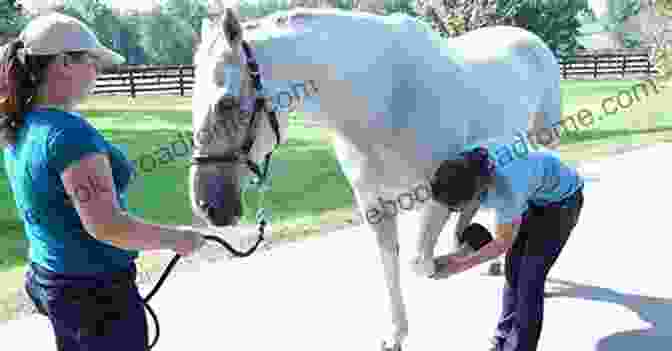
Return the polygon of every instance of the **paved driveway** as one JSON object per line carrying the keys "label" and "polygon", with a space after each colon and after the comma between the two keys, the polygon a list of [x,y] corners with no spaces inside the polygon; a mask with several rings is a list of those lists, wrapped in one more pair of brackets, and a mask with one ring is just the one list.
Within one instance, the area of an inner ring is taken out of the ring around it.
{"label": "paved driveway", "polygon": [[[335,350],[379,350],[381,336],[388,326],[389,318],[383,273],[373,235],[361,226],[332,233],[327,236],[263,252],[247,259],[208,264],[200,272],[181,272],[170,277],[151,303],[160,318],[161,335],[155,351],[200,350]],[[548,351],[668,351],[672,344],[672,278],[669,261],[672,237],[666,216],[672,216],[667,200],[672,194],[667,180],[672,173],[668,170],[672,144],[633,151],[598,163],[587,164],[581,169],[589,179],[585,192],[585,207],[578,226],[552,271],[546,288],[555,294],[546,300],[544,325],[539,350]],[[401,238],[402,280],[409,321],[409,334],[405,350],[485,350],[498,315],[502,278],[485,276],[486,265],[446,280],[434,281],[414,277],[408,267],[415,241],[414,214],[402,216]],[[39,315],[8,323],[0,329],[2,345],[15,345],[13,349],[55,350],[51,328],[47,320]],[[492,213],[482,212],[475,219],[490,226]],[[439,240],[440,251],[445,251],[448,240],[445,236]],[[150,334],[155,329],[150,320]],[[446,231],[452,230],[452,220]]]}

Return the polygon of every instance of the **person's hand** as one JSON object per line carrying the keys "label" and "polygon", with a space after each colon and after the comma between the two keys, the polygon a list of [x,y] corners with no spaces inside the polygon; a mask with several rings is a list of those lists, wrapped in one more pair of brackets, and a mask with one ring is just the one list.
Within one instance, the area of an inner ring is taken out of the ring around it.
{"label": "person's hand", "polygon": [[411,267],[413,271],[417,276],[422,277],[430,277],[436,273],[436,267],[435,263],[433,259],[424,259],[418,256],[411,260]]}
{"label": "person's hand", "polygon": [[176,253],[183,257],[188,256],[192,254],[196,251],[200,249],[206,242],[204,236],[195,228],[187,226],[179,227],[183,235],[181,239],[176,241],[175,246],[173,249]]}
{"label": "person's hand", "polygon": [[438,279],[444,279],[449,277],[462,271],[463,269],[463,265],[467,258],[459,256],[460,255],[451,254],[449,255],[445,255],[435,258],[436,266],[436,272],[431,278]]}

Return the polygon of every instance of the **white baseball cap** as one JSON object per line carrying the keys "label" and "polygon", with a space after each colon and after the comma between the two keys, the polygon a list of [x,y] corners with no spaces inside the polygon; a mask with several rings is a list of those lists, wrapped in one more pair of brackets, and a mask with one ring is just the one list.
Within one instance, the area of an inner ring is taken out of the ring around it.
{"label": "white baseball cap", "polygon": [[125,58],[121,55],[102,45],[95,34],[86,24],[75,18],[56,12],[51,13],[37,17],[27,24],[17,39],[23,40],[24,45],[23,52],[28,55],[53,55],[71,51],[86,51],[97,57],[101,66],[107,66],[125,63]]}

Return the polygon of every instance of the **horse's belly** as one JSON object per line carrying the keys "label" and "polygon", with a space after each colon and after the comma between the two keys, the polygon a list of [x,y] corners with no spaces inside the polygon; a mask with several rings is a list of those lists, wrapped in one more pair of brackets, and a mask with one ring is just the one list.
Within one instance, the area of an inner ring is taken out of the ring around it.
{"label": "horse's belly", "polygon": [[413,186],[426,182],[429,177],[429,172],[437,166],[438,160],[434,156],[435,152],[432,148],[440,148],[449,149],[447,145],[425,143],[420,140],[415,130],[408,129],[402,130],[378,130],[366,130],[366,150],[359,149],[351,139],[336,133],[334,144],[336,153],[343,172],[353,186],[363,192],[381,195],[388,195],[402,192]]}

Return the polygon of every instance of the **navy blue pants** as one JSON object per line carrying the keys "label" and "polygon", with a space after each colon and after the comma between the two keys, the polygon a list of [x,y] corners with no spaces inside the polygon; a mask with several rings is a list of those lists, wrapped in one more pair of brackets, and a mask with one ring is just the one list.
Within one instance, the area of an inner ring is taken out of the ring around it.
{"label": "navy blue pants", "polygon": [[583,192],[579,190],[562,204],[554,204],[544,207],[530,207],[526,217],[521,226],[513,246],[506,255],[505,269],[506,281],[504,286],[501,316],[496,327],[495,336],[498,351],[535,351],[542,331],[544,299],[544,287],[546,278],[577,223],[583,204]]}
{"label": "navy blue pants", "polygon": [[33,262],[26,273],[25,287],[26,291],[40,313],[48,317],[53,325],[58,351],[105,351],[109,350],[138,351],[146,351],[148,342],[147,323],[143,303],[135,282],[137,271],[134,263],[128,271],[102,274],[94,276],[76,276],[64,275],[49,271]]}

